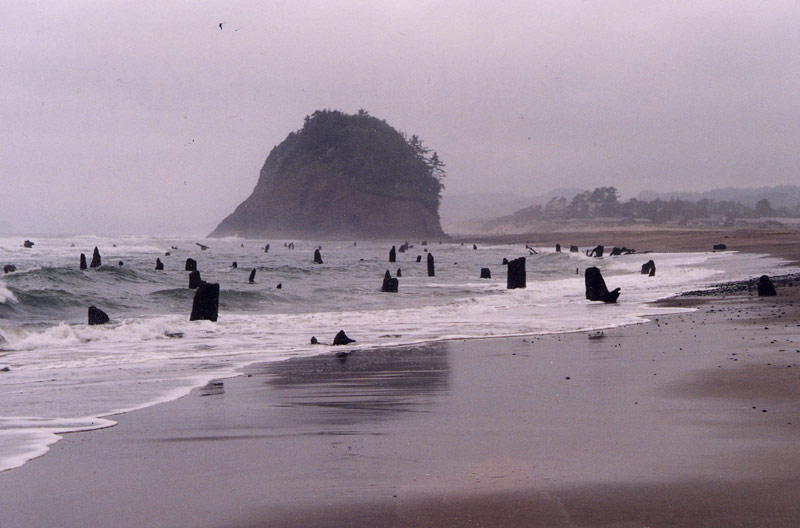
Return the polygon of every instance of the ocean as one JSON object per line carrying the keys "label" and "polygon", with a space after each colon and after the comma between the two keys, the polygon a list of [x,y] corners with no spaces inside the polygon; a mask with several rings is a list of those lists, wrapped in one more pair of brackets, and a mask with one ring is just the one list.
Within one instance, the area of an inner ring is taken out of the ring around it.
{"label": "ocean", "polygon": [[[15,264],[17,271],[0,276],[0,471],[10,469],[43,454],[64,433],[113,426],[113,415],[177,398],[213,379],[235,375],[244,365],[341,350],[329,345],[340,328],[356,341],[343,350],[413,344],[445,339],[512,336],[603,329],[644,322],[656,315],[681,310],[652,306],[649,302],[729,280],[738,280],[786,269],[779,259],[735,252],[655,253],[596,258],[542,246],[534,256],[522,245],[484,245],[410,242],[412,246],[392,263],[387,262],[391,242],[314,242],[269,240],[179,238],[162,236],[61,236],[33,238],[33,248],[23,248],[24,237],[0,238],[0,265]],[[220,283],[219,321],[189,321],[194,291],[189,290],[185,259],[195,258],[204,281]],[[617,305],[585,301],[583,270],[592,265],[600,267],[610,289],[619,287],[623,290]],[[527,289],[507,290],[503,260],[526,256]],[[112,322],[102,326],[87,326],[87,308],[93,305],[107,312]],[[394,277],[400,267],[399,293],[381,293],[380,286],[387,269]],[[95,245],[101,251],[102,267],[79,271],[80,252],[90,261]],[[641,265],[652,258],[658,267],[655,278],[639,274]],[[435,256],[436,277],[427,277],[426,252]],[[313,250],[320,246],[324,264],[313,264]],[[481,267],[490,267],[492,279],[479,279]],[[251,269],[257,269],[254,285],[247,282]],[[164,271],[154,270],[157,256],[164,264]],[[323,344],[310,345],[312,335]],[[197,242],[210,246],[205,252]]]}

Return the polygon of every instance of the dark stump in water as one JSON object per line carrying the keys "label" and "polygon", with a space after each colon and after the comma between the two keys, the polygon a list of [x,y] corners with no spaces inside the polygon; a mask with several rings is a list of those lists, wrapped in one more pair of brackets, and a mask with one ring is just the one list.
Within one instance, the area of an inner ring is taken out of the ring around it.
{"label": "dark stump in water", "polygon": [[217,321],[218,317],[219,294],[220,288],[218,283],[208,283],[202,282],[198,287],[194,296],[192,309],[190,317],[190,321],[203,320]]}
{"label": "dark stump in water", "polygon": [[641,266],[641,274],[645,274],[647,275],[654,276],[655,274],[655,265],[653,260],[650,260]]}
{"label": "dark stump in water", "polygon": [[323,264],[323,262],[320,251],[319,249],[315,249],[314,254],[314,263],[317,264]]}
{"label": "dark stump in water", "polygon": [[602,257],[604,252],[604,246],[600,245],[599,245],[594,248],[590,250],[587,250],[587,256],[594,257]]}
{"label": "dark stump in water", "polygon": [[571,245],[570,248],[570,252],[579,252],[579,250],[578,246],[574,245]]}
{"label": "dark stump in water", "polygon": [[333,345],[346,345],[356,341],[348,337],[342,329],[336,335],[333,342]]}
{"label": "dark stump in water", "polygon": [[8,273],[15,272],[16,270],[16,266],[12,264],[8,264],[3,267],[3,269],[4,273]]}
{"label": "dark stump in water", "polygon": [[91,305],[88,310],[88,325],[99,325],[108,323],[110,319],[107,314],[103,311]]}
{"label": "dark stump in water", "polygon": [[88,268],[87,262],[85,254],[81,253],[80,256],[80,270],[87,270]]}
{"label": "dark stump in water", "polygon": [[713,250],[716,251],[718,250],[723,251],[727,249],[727,248],[726,244],[722,243],[718,244],[713,245]]}
{"label": "dark stump in water", "polygon": [[384,277],[381,290],[383,292],[397,293],[399,290],[399,282],[397,278],[392,278],[389,271],[387,270]]}
{"label": "dark stump in water", "polygon": [[526,288],[526,257],[521,257],[508,262],[507,281],[507,289]]}
{"label": "dark stump in water", "polygon": [[777,294],[774,285],[770,279],[767,275],[763,275],[759,278],[758,285],[758,297],[767,296],[774,296]]}
{"label": "dark stump in water", "polygon": [[197,269],[197,263],[194,259],[190,258],[187,258],[185,266],[185,271],[196,271]]}
{"label": "dark stump in water", "polygon": [[435,275],[435,268],[434,257],[432,253],[428,253],[427,258],[427,273],[429,277],[434,277]]}
{"label": "dark stump in water", "polygon": [[480,278],[483,279],[491,279],[491,272],[489,268],[481,268],[480,274]]}
{"label": "dark stump in water", "polygon": [[389,262],[392,263],[396,262],[396,247],[394,246],[393,245],[389,252]]}
{"label": "dark stump in water", "polygon": [[198,288],[202,282],[200,272],[196,270],[192,270],[189,275],[189,288],[194,289]]}
{"label": "dark stump in water", "polygon": [[416,262],[419,263],[421,262],[421,255],[418,255],[416,258]]}
{"label": "dark stump in water", "polygon": [[562,252],[561,251],[561,245],[557,243],[555,246],[555,251],[558,253]]}
{"label": "dark stump in water", "polygon": [[249,283],[253,284],[254,282],[255,277],[256,273],[256,268],[253,268],[250,273],[248,280]]}
{"label": "dark stump in water", "polygon": [[590,267],[586,269],[585,274],[586,298],[591,301],[602,301],[608,303],[615,303],[620,293],[620,287],[610,292],[608,289],[600,271],[597,267]]}
{"label": "dark stump in water", "polygon": [[265,246],[264,251],[266,253],[268,253],[270,248],[270,244],[267,243]]}
{"label": "dark stump in water", "polygon": [[615,246],[612,249],[610,256],[620,256],[622,253],[622,249]]}
{"label": "dark stump in water", "polygon": [[93,251],[93,255],[90,265],[91,268],[101,267],[101,256],[97,247],[95,247]]}
{"label": "dark stump in water", "polygon": [[29,249],[33,247],[35,243],[29,240],[25,240],[23,244],[24,247]]}
{"label": "dark stump in water", "polygon": [[233,263],[232,261],[231,268],[236,269],[238,268],[238,262],[234,261]]}
{"label": "dark stump in water", "polygon": [[160,258],[157,258],[155,266],[155,270],[164,270],[164,266]]}

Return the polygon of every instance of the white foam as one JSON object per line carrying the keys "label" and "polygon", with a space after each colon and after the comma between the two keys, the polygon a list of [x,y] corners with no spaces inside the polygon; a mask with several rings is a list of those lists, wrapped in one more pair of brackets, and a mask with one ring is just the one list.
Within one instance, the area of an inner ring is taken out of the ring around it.
{"label": "white foam", "polygon": [[5,286],[0,282],[0,304],[9,303],[16,303],[17,299],[15,295]]}

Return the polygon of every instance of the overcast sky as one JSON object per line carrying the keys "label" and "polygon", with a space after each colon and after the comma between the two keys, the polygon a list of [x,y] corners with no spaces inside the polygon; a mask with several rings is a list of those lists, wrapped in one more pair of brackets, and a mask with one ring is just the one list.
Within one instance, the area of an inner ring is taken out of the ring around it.
{"label": "overcast sky", "polygon": [[316,109],[366,110],[404,132],[419,135],[447,163],[446,195],[486,191],[537,194],[556,187],[614,185],[627,197],[643,190],[703,190],[715,187],[800,183],[800,1],[568,0],[546,1],[354,1],[216,2],[3,0],[0,33],[0,232],[208,232],[252,191],[267,153]]}

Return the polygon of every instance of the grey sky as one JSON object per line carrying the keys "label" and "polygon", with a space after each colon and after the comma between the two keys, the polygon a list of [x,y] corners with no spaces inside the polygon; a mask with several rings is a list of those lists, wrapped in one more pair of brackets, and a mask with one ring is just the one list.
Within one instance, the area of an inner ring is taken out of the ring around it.
{"label": "grey sky", "polygon": [[800,2],[791,1],[630,1],[426,2],[365,1],[271,2],[53,1],[3,0],[0,51],[0,230],[83,232],[208,232],[251,192],[268,151],[316,109],[367,110],[408,134],[417,134],[447,162],[446,193],[516,190],[533,195],[556,187],[616,185],[627,197],[643,189],[670,190],[797,183],[800,164]]}

